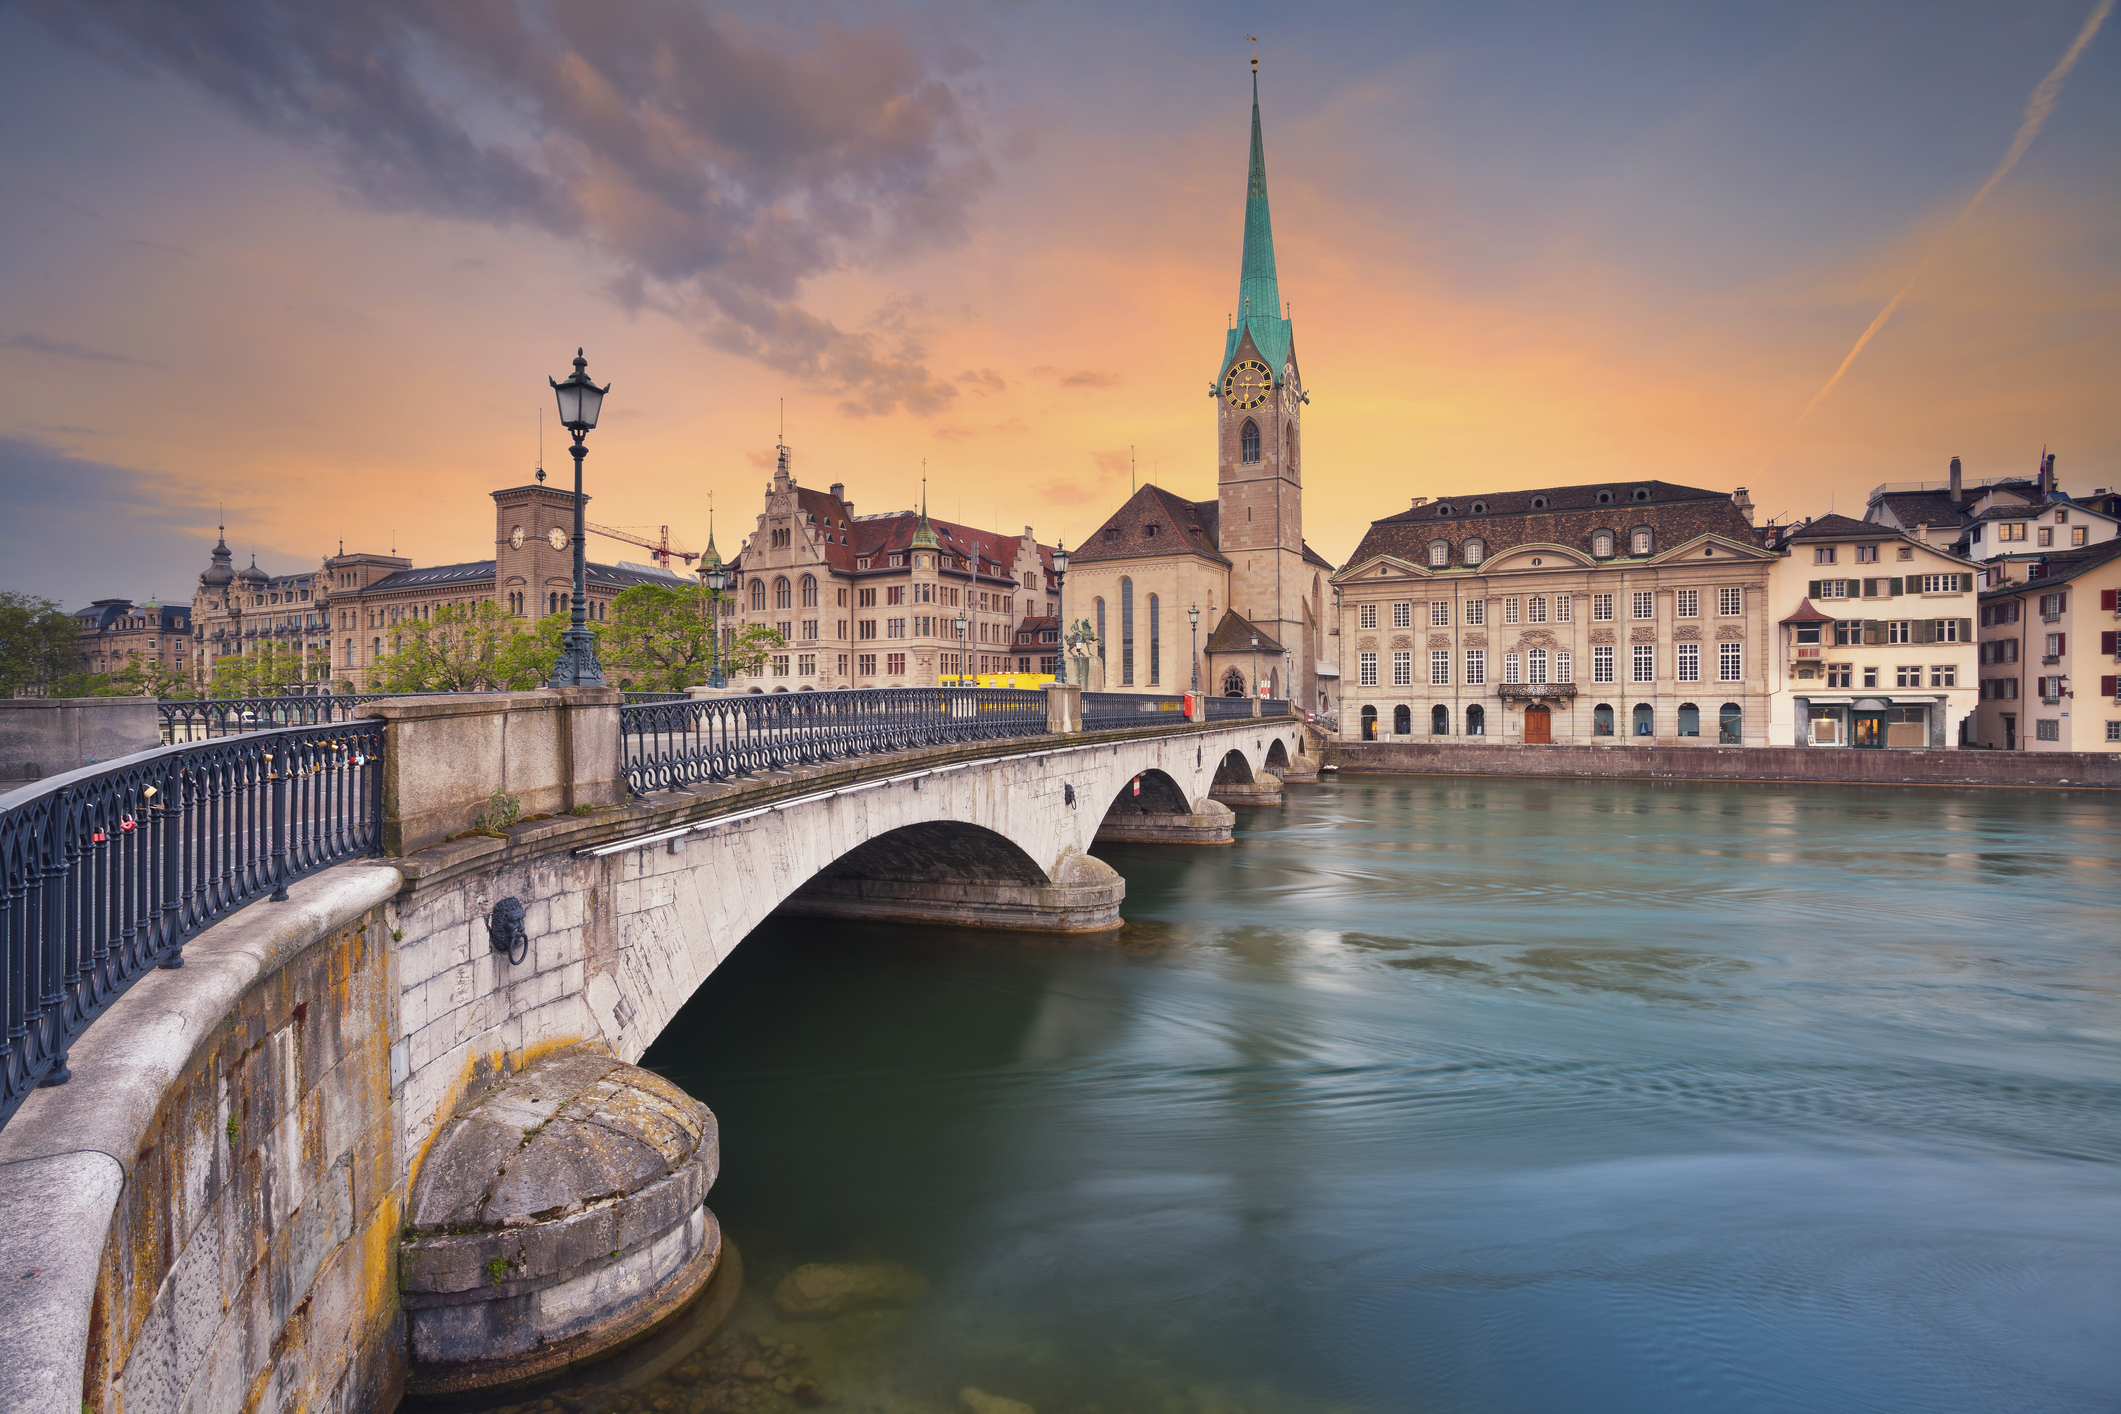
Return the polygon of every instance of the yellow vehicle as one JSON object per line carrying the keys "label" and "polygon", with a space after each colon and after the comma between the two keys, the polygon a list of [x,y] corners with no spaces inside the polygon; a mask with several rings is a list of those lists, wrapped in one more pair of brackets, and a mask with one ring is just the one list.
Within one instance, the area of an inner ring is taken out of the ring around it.
{"label": "yellow vehicle", "polygon": [[1050,674],[1016,673],[992,673],[960,676],[943,675],[937,680],[941,686],[973,686],[1012,689],[1039,689],[1057,680]]}

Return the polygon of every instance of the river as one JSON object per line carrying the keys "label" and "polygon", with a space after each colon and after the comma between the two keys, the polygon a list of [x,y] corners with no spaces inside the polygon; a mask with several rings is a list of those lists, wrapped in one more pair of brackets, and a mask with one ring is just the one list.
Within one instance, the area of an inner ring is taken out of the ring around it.
{"label": "river", "polygon": [[[645,1058],[717,1111],[726,1160],[711,1203],[742,1253],[746,1285],[722,1354],[776,1353],[804,1397],[863,1414],[983,1408],[967,1387],[1054,1414],[1274,1414],[1278,1411],[2089,1411],[2121,1407],[2121,804],[2099,794],[1352,777],[1290,789],[1285,807],[1242,814],[1232,848],[1100,848],[1128,880],[1125,931],[1093,942],[921,928],[769,922],[709,981]],[[926,1280],[926,1297],[814,1321],[781,1320],[769,1297],[791,1267],[807,1262],[905,1264]],[[769,1384],[718,1384],[705,1351],[675,1378],[576,1386],[546,1408],[620,1409],[797,1408]]]}

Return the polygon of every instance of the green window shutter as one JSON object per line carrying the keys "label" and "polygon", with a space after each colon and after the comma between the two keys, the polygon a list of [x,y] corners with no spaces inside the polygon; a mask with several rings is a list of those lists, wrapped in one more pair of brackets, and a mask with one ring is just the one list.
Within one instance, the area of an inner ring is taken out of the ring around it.
{"label": "green window shutter", "polygon": [[1924,619],[1913,621],[1911,638],[1913,642],[1919,644],[1929,644],[1935,641],[1934,625],[1935,621]]}
{"label": "green window shutter", "polygon": [[1971,642],[1974,638],[1972,618],[1963,618],[1959,621],[1959,633],[1961,642]]}
{"label": "green window shutter", "polygon": [[1903,577],[1892,577],[1888,582],[1888,591],[1890,596],[1900,596],[1903,592]]}
{"label": "green window shutter", "polygon": [[1814,599],[1821,597],[1821,581],[1809,581],[1808,597]]}
{"label": "green window shutter", "polygon": [[1866,598],[1877,597],[1877,579],[1863,579],[1862,583],[1862,596]]}
{"label": "green window shutter", "polygon": [[1961,592],[1971,592],[1974,588],[1974,577],[1970,572],[1960,575],[1960,584]]}
{"label": "green window shutter", "polygon": [[1884,621],[1864,621],[1864,644],[1869,645],[1878,645],[1884,642]]}

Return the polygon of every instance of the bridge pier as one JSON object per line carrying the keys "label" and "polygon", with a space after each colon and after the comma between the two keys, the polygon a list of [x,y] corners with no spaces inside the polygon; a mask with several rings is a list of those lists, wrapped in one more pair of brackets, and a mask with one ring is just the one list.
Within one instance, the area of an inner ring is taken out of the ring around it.
{"label": "bridge pier", "polygon": [[1095,837],[1098,843],[1161,843],[1199,845],[1221,845],[1233,843],[1234,811],[1211,796],[1192,802],[1191,810],[1173,811],[1123,803],[1114,805],[1100,824]]}
{"label": "bridge pier", "polygon": [[800,887],[779,909],[784,914],[939,924],[949,926],[1078,933],[1120,928],[1120,906],[1125,893],[1124,879],[1106,863],[1069,846],[1044,879],[988,877],[950,873],[928,860],[908,860],[902,869],[891,869],[872,841]]}

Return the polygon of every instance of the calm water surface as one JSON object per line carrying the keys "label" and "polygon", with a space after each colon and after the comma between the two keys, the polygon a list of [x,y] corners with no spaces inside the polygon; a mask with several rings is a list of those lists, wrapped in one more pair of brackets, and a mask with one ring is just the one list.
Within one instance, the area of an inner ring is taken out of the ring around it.
{"label": "calm water surface", "polygon": [[[1102,849],[1128,880],[1126,932],[1103,943],[789,921],[761,928],[693,1001],[647,1058],[718,1112],[726,1164],[710,1201],[744,1254],[748,1281],[733,1329],[802,1343],[805,1368],[840,1409],[949,1411],[965,1386],[1029,1402],[1042,1414],[1223,1414],[1227,1411],[2066,1411],[2121,1409],[2121,877],[2121,803],[2093,795],[1349,779],[1291,790],[1285,808],[1241,815],[1235,847]],[[766,1296],[796,1262],[887,1259],[912,1264],[931,1284],[926,1300],[827,1322],[779,1322]],[[704,1385],[605,1397],[604,1407],[710,1408]]]}

